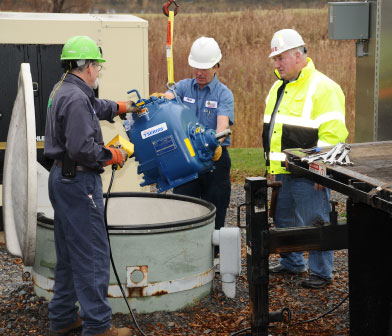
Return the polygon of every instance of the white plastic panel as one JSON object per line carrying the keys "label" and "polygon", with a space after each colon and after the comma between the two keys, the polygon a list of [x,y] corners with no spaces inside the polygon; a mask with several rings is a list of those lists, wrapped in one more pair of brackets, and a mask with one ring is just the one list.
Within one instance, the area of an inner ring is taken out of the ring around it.
{"label": "white plastic panel", "polygon": [[8,250],[11,254],[22,257],[23,261],[26,266],[30,266],[34,263],[36,236],[37,204],[37,188],[36,143],[35,118],[34,101],[32,79],[30,69],[30,65],[22,62],[19,75],[17,95],[13,109],[8,135],[5,156],[3,182],[3,219],[5,232],[6,244]]}

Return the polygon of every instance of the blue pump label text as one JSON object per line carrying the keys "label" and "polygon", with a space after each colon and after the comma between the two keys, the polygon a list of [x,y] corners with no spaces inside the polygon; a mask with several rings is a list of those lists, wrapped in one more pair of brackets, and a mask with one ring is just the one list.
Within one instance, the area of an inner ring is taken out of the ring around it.
{"label": "blue pump label text", "polygon": [[145,139],[154,135],[158,134],[167,130],[167,125],[165,122],[158,125],[152,127],[145,130],[141,131],[141,135],[142,139]]}
{"label": "blue pump label text", "polygon": [[163,138],[158,139],[152,142],[153,145],[157,155],[162,155],[172,151],[176,149],[176,146],[172,136],[170,135]]}

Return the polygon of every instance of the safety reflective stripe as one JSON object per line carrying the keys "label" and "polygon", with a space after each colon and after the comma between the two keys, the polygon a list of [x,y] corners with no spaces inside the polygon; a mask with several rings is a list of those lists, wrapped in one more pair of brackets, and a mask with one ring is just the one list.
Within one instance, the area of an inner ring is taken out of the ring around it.
{"label": "safety reflective stripe", "polygon": [[[342,113],[334,111],[335,112],[329,112],[322,115],[313,120],[307,118],[301,117],[297,117],[281,115],[277,115],[276,118],[275,123],[279,123],[288,125],[297,126],[307,127],[311,128],[318,129],[320,125],[326,122],[334,120],[340,120],[345,124],[345,119]],[[269,123],[271,119],[271,115],[264,115],[264,123]]]}
{"label": "safety reflective stripe", "polygon": [[319,84],[321,80],[322,79],[318,76],[312,80],[310,84],[307,92],[307,96],[305,101],[302,113],[302,118],[310,120],[312,108],[313,108],[313,100],[312,98],[316,90],[318,84]]}
{"label": "safety reflective stripe", "polygon": [[[311,114],[313,107],[313,100],[312,98],[317,89],[317,85],[323,80],[330,80],[329,78],[321,75],[317,75],[311,82],[308,89],[306,98],[302,112],[302,115],[299,117],[288,116],[282,115],[277,115],[275,122],[284,124],[289,125],[307,127],[317,129],[322,124],[329,121],[336,120],[341,120],[345,125],[345,118],[343,114],[337,111],[333,111],[323,114],[319,116],[314,120],[311,119]],[[264,115],[264,123],[269,123],[271,120],[271,115]],[[266,101],[267,103],[271,92],[275,86],[278,81],[273,85],[267,97]]]}
{"label": "safety reflective stripe", "polygon": [[315,121],[320,125],[326,122],[334,120],[339,120],[343,122],[345,125],[345,119],[344,115],[340,112],[336,111],[332,111],[332,112],[325,113],[317,117]]}
{"label": "safety reflective stripe", "polygon": [[273,90],[275,87],[280,81],[279,80],[275,82],[272,86],[266,98],[265,102],[267,105],[268,100],[269,102],[270,95]]}
{"label": "safety reflective stripe", "polygon": [[281,152],[270,152],[269,155],[269,159],[272,161],[285,161],[286,159],[286,154]]}
{"label": "safety reflective stripe", "polygon": [[319,140],[318,139],[317,146],[318,147],[322,147],[333,146],[333,144],[330,144],[326,142]]}

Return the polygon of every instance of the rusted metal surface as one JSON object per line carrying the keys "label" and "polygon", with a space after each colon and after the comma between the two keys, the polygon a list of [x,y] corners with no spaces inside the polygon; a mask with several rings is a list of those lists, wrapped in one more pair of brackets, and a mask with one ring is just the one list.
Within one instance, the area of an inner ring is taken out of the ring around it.
{"label": "rusted metal surface", "polygon": [[[128,291],[128,297],[142,297],[163,295],[173,293],[179,292],[196,288],[200,287],[212,281],[214,274],[214,268],[211,268],[205,272],[190,277],[179,279],[168,280],[159,282],[152,282],[142,286],[136,287],[124,288],[127,293]],[[108,292],[111,297],[121,297],[121,293],[117,285],[109,285],[109,290]]]}
{"label": "rusted metal surface", "polygon": [[[349,156],[354,165],[345,167],[327,164],[317,161],[310,163],[300,160],[309,153],[301,149],[294,149],[286,150],[288,169],[296,176],[302,176],[349,196],[346,204],[347,216],[347,227],[340,233],[335,230],[341,225],[330,225],[335,233],[324,238],[336,240],[343,238],[347,234],[348,242],[350,325],[350,336],[372,335],[377,336],[391,335],[392,318],[390,309],[392,302],[392,291],[384,260],[391,259],[390,239],[392,231],[392,141],[352,144]],[[281,237],[280,243],[288,237]],[[306,237],[300,236],[305,241]]]}
{"label": "rusted metal surface", "polygon": [[[354,165],[347,170],[355,177],[361,178],[365,181],[369,180],[370,183],[377,183],[377,185],[392,192],[392,141],[387,141],[385,142],[378,142],[359,144],[354,144],[349,154],[350,158]],[[334,167],[331,169],[337,169],[340,167]]]}
{"label": "rusted metal surface", "polygon": [[148,281],[147,277],[148,273],[148,265],[143,265],[141,266],[128,266],[126,267],[127,275],[127,287],[131,288],[136,287],[145,287],[148,285]]}
{"label": "rusted metal surface", "polygon": [[[108,218],[113,257],[123,289],[128,299],[132,304],[132,308],[141,313],[150,313],[156,311],[174,311],[197,304],[202,298],[210,294],[214,277],[211,238],[214,229],[215,207],[208,202],[179,195],[164,195],[153,193],[115,193],[109,207]],[[37,240],[38,252],[33,270],[36,274],[35,291],[49,300],[51,299],[54,282],[54,268],[56,260],[53,232],[53,220],[46,220],[40,215],[37,227]],[[117,284],[113,269],[111,269],[108,296],[109,303],[114,313],[129,314],[128,309],[123,300],[120,288]],[[118,209],[127,209],[127,213],[132,215],[123,216]]]}
{"label": "rusted metal surface", "polygon": [[[381,142],[373,142],[367,143],[351,144],[351,150],[349,153],[350,160],[355,164],[349,167],[344,167],[336,165],[326,165],[327,169],[333,171],[338,171],[346,174],[354,178],[360,178],[368,182],[387,189],[392,193],[392,141],[385,141]],[[307,154],[300,149],[294,149],[285,151],[287,153],[295,158],[301,158],[306,156]]]}
{"label": "rusted metal surface", "polygon": [[364,203],[387,212],[392,213],[392,141],[384,141],[380,142],[376,142],[352,144],[349,156],[354,165],[345,167],[337,165],[327,164],[320,161],[315,161],[310,164],[300,160],[308,155],[303,149],[293,149],[285,150],[287,157],[288,169],[294,174],[298,176],[304,176],[353,198],[355,201]]}
{"label": "rusted metal surface", "polygon": [[340,223],[336,225],[326,223],[320,226],[284,228],[284,229],[271,228],[269,231],[269,253],[276,253],[299,252],[310,250],[316,250],[323,251],[344,249],[348,248],[348,228],[346,223]]}
{"label": "rusted metal surface", "polygon": [[35,269],[32,269],[32,280],[34,285],[42,289],[44,289],[48,291],[49,292],[53,292],[54,283],[54,279],[45,277],[38,273],[33,270]]}
{"label": "rusted metal surface", "polygon": [[[145,286],[137,287],[131,287],[127,288],[123,283],[123,288],[128,298],[137,297],[142,297],[163,295],[168,294],[189,290],[200,287],[212,281],[214,276],[214,266],[207,271],[197,275],[188,278],[176,279],[159,282],[149,283]],[[46,291],[53,292],[54,279],[43,276],[32,269],[32,278],[34,285]],[[108,296],[110,298],[121,298],[122,294],[117,284],[115,285],[109,285]]]}

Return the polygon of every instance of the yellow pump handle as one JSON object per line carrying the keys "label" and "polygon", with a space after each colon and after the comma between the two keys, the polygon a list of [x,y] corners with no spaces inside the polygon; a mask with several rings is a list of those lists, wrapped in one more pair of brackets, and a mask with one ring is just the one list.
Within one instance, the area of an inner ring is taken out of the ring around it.
{"label": "yellow pump handle", "polygon": [[[133,155],[134,151],[134,144],[127,140],[123,137],[119,135],[117,135],[107,144],[108,148],[110,146],[112,146],[116,148],[120,148],[124,150],[128,153],[128,157],[130,157]],[[117,166],[117,170],[119,170],[121,166]]]}

